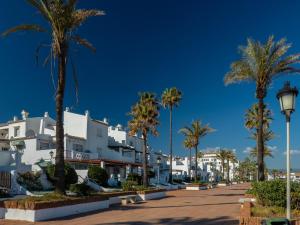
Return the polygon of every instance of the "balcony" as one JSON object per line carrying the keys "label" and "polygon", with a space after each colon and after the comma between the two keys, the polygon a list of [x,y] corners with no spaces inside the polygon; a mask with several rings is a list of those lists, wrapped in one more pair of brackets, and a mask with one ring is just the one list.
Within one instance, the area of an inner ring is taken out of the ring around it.
{"label": "balcony", "polygon": [[93,160],[100,159],[99,154],[97,153],[82,152],[71,150],[66,150],[65,153],[65,157],[66,159],[85,160]]}

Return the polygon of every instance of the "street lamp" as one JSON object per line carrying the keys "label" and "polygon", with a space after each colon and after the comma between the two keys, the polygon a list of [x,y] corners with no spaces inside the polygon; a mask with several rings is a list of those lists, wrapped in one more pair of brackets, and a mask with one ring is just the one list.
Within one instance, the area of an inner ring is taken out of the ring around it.
{"label": "street lamp", "polygon": [[157,175],[157,184],[161,183],[160,182],[160,172],[161,158],[159,155],[157,158],[157,168],[158,166]]}
{"label": "street lamp", "polygon": [[277,94],[277,99],[279,100],[281,111],[286,117],[286,123],[287,141],[286,145],[287,165],[286,163],[287,169],[287,194],[286,192],[287,198],[287,209],[286,213],[287,215],[287,219],[291,220],[291,206],[290,199],[291,201],[290,192],[290,121],[291,113],[295,111],[295,106],[296,98],[298,94],[298,91],[296,87],[292,88],[290,86],[290,82],[286,82],[284,86]]}

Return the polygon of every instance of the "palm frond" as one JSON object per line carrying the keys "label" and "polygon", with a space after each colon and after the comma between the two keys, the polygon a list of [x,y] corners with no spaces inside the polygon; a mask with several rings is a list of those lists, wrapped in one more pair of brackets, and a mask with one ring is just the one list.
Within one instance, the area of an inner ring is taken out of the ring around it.
{"label": "palm frond", "polygon": [[23,25],[19,25],[11,28],[2,33],[2,37],[3,35],[4,37],[16,32],[23,31],[31,31],[40,32],[44,32],[48,31],[39,25],[33,24],[21,24]]}
{"label": "palm frond", "polygon": [[94,52],[96,52],[96,48],[86,39],[79,37],[81,36],[75,35],[77,36],[73,36],[70,38],[76,42],[76,43],[81,45],[89,49]]}

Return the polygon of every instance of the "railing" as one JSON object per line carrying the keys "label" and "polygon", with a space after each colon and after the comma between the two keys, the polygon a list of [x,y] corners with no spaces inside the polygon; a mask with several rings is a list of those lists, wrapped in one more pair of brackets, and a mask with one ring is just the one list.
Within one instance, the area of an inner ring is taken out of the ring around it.
{"label": "railing", "polygon": [[98,153],[94,153],[80,152],[71,150],[70,152],[70,150],[66,150],[65,155],[66,159],[73,159],[80,160],[84,160],[99,159],[99,157]]}

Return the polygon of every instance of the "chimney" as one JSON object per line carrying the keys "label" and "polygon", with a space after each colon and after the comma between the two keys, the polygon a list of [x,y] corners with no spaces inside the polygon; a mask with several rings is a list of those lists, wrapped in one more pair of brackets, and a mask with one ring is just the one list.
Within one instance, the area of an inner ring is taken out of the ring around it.
{"label": "chimney", "polygon": [[103,120],[104,123],[108,124],[108,120],[109,119],[105,118]]}
{"label": "chimney", "polygon": [[18,121],[18,117],[16,116],[14,116],[13,119],[14,122]]}
{"label": "chimney", "polygon": [[90,114],[89,110],[86,110],[85,112],[85,116],[88,117],[90,116]]}
{"label": "chimney", "polygon": [[29,113],[24,110],[22,110],[21,115],[22,115],[22,119],[25,120],[28,118]]}
{"label": "chimney", "polygon": [[68,107],[66,107],[65,111],[68,112],[70,112],[70,108]]}
{"label": "chimney", "polygon": [[48,118],[49,117],[49,113],[47,112],[45,112],[44,115],[45,118]]}

